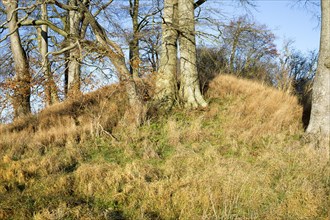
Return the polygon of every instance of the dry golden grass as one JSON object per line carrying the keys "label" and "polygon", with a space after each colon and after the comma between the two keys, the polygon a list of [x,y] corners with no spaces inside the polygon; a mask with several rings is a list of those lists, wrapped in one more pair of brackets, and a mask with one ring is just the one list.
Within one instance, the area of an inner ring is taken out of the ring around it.
{"label": "dry golden grass", "polygon": [[153,117],[139,128],[127,125],[123,120],[126,102],[121,88],[112,87],[81,97],[79,101],[60,104],[46,110],[40,114],[1,128],[0,143],[0,219],[206,219],[330,219],[330,167],[315,150],[307,146],[300,138],[303,132],[300,120],[301,108],[294,97],[257,83],[228,76],[218,76],[210,85],[207,96],[210,101],[209,109],[201,111],[174,110],[167,115]]}
{"label": "dry golden grass", "polygon": [[62,146],[69,142],[78,142],[90,138],[90,136],[97,136],[104,132],[111,132],[121,118],[125,111],[126,101],[122,86],[115,85],[111,87],[106,87],[95,92],[79,97],[74,100],[69,100],[63,103],[56,104],[44,110],[35,116],[29,116],[25,118],[21,118],[9,125],[1,127],[0,134],[0,149],[10,149],[12,157],[18,157],[23,148],[32,148],[50,146]]}
{"label": "dry golden grass", "polygon": [[302,129],[301,116],[302,118],[302,107],[299,105],[296,97],[253,81],[244,79],[237,79],[236,77],[229,75],[220,75],[211,82],[208,97],[212,99],[224,99],[227,103],[228,106],[224,106],[225,109],[224,116],[225,121],[223,127],[228,137],[245,141],[249,141],[263,137],[272,136],[277,136],[277,138],[285,138],[285,135],[295,134]]}

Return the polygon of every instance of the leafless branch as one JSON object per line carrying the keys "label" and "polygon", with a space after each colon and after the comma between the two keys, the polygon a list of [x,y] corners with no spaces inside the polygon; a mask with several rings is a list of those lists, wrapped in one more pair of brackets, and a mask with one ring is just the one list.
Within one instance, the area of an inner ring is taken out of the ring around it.
{"label": "leafless branch", "polygon": [[198,1],[194,3],[194,9],[198,8],[200,6],[208,0],[198,0]]}

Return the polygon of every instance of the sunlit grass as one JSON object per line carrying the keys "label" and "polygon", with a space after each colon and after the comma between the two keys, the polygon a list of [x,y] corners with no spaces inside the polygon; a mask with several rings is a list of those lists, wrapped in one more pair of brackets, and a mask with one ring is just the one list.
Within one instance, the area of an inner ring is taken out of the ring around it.
{"label": "sunlit grass", "polygon": [[213,80],[206,96],[209,101],[209,109],[195,110],[176,109],[166,114],[153,115],[140,127],[131,126],[123,119],[125,111],[125,98],[120,88],[114,87],[90,94],[80,100],[83,105],[78,102],[68,102],[53,107],[40,114],[1,128],[0,145],[0,219],[261,219],[329,219],[330,167],[314,150],[305,145],[302,139],[301,108],[294,97],[257,83],[228,76],[221,76]]}

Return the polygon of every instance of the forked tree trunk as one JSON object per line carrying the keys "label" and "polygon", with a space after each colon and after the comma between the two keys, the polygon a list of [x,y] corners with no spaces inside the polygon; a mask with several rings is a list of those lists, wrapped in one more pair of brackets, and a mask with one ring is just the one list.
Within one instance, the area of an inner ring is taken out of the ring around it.
{"label": "forked tree trunk", "polygon": [[2,1],[6,9],[8,24],[8,28],[10,33],[10,38],[11,48],[13,56],[15,68],[16,73],[14,83],[15,83],[14,88],[14,94],[12,98],[12,102],[14,109],[14,116],[15,118],[29,114],[31,111],[30,103],[30,99],[31,91],[30,92],[31,77],[29,69],[29,64],[27,58],[26,53],[22,46],[17,25],[18,18],[16,8],[17,10],[18,5],[17,1],[4,0]]}
{"label": "forked tree trunk", "polygon": [[321,11],[322,15],[321,34],[319,55],[317,71],[314,81],[313,88],[312,103],[312,107],[310,121],[308,127],[306,131],[309,134],[317,135],[316,136],[320,142],[322,149],[323,147],[327,155],[325,156],[329,158],[330,124],[330,0],[321,0]]}
{"label": "forked tree trunk", "polygon": [[[57,91],[56,84],[55,84],[51,70],[50,64],[47,56],[48,50],[48,26],[46,25],[41,25],[41,28],[37,29],[41,32],[39,33],[40,43],[40,51],[42,58],[42,70],[44,74],[45,78],[45,85],[46,103],[48,106],[53,104],[59,101]],[[41,5],[42,20],[48,20],[47,10],[47,6],[45,3]]]}
{"label": "forked tree trunk", "polygon": [[204,107],[208,106],[203,97],[201,93],[198,76],[196,61],[196,54],[195,31],[194,8],[194,0],[178,0],[178,13],[180,33],[179,37],[180,53],[180,90],[179,94],[185,106],[189,108]]}
{"label": "forked tree trunk", "polygon": [[162,28],[162,39],[160,63],[159,69],[156,81],[155,96],[156,102],[166,109],[171,108],[174,103],[177,88],[176,84],[177,64],[177,54],[178,50],[177,46],[178,34],[177,28],[178,28],[178,0],[165,0],[164,3],[163,21]]}

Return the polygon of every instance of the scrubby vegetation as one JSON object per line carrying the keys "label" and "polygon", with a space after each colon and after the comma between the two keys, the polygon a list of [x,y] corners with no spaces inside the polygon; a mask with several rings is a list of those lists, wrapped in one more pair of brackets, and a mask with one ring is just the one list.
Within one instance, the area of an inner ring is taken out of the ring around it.
{"label": "scrubby vegetation", "polygon": [[223,75],[215,78],[209,85],[206,97],[209,103],[208,109],[189,110],[175,109],[165,114],[151,110],[144,124],[140,127],[130,125],[130,117],[126,110],[127,105],[124,90],[120,85],[114,85],[83,96],[79,99],[58,104],[44,110],[40,114],[25,118],[0,128],[0,219],[263,219],[328,219],[330,215],[330,167],[313,148],[303,142],[302,108],[294,97],[256,82]]}

